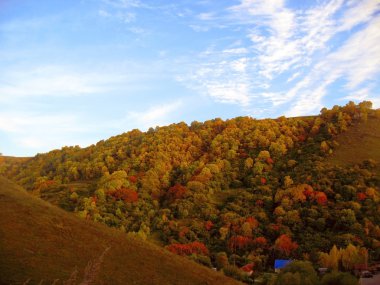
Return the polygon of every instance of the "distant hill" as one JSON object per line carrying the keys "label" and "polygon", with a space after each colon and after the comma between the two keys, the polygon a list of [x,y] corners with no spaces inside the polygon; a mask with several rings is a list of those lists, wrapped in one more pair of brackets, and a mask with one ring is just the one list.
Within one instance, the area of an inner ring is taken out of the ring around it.
{"label": "distant hill", "polygon": [[80,219],[50,204],[30,195],[24,190],[7,179],[0,177],[0,284],[22,284],[30,278],[29,284],[39,284],[43,280],[44,284],[52,284],[53,280],[60,278],[60,282],[68,279],[76,267],[79,272],[79,281],[88,262],[97,259],[107,247],[110,247],[101,266],[99,280],[105,284],[222,284],[239,284],[237,282],[191,261],[184,259],[156,246],[134,238],[128,238],[126,234],[97,223]]}

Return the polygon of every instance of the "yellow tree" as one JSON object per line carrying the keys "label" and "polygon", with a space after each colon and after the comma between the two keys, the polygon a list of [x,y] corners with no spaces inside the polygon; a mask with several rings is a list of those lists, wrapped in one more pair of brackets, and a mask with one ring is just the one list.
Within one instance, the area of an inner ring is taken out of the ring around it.
{"label": "yellow tree", "polygon": [[339,261],[341,257],[340,252],[336,246],[335,244],[330,251],[329,254],[329,268],[332,268],[334,270],[338,270],[339,266]]}
{"label": "yellow tree", "polygon": [[343,267],[347,270],[349,270],[353,269],[355,265],[359,262],[359,252],[357,248],[353,245],[350,243],[346,248],[341,250],[341,259]]}
{"label": "yellow tree", "polygon": [[335,270],[338,270],[339,268],[339,262],[341,259],[341,253],[343,250],[340,251],[336,246],[335,244],[331,249],[329,253],[320,252],[319,261],[321,266]]}

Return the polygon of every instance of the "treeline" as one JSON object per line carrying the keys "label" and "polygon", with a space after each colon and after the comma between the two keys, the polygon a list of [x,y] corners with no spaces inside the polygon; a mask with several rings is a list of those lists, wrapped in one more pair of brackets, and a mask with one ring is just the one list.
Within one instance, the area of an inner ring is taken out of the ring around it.
{"label": "treeline", "polygon": [[[357,105],[351,102],[342,107],[335,106],[330,110],[322,109],[320,116],[258,120],[248,117],[240,117],[228,120],[215,119],[202,123],[198,122],[173,124],[169,126],[152,128],[145,132],[134,130],[98,143],[87,148],[67,147],[44,154],[40,154],[24,163],[3,163],[1,171],[32,192],[86,218],[119,228],[123,231],[159,241],[171,251],[182,255],[186,255],[203,264],[221,269],[225,268],[225,272],[235,272],[233,268],[240,268],[237,272],[252,271],[258,273],[273,267],[274,258],[287,258],[307,260],[327,267],[326,255],[334,245],[340,248],[355,247],[360,254],[372,258],[380,258],[380,218],[378,214],[380,177],[375,171],[376,163],[370,160],[354,166],[340,167],[327,164],[324,159],[333,153],[338,144],[334,139],[337,135],[369,119],[380,119],[380,111],[372,109],[372,103],[365,101]],[[358,257],[356,263],[349,268],[341,266],[340,270],[351,270],[364,261]],[[248,280],[244,273],[240,279]]]}

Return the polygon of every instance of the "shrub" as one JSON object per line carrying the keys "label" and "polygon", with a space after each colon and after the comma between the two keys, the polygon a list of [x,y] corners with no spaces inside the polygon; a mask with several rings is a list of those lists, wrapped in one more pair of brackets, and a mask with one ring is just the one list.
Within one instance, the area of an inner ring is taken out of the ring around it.
{"label": "shrub", "polygon": [[207,256],[201,255],[193,254],[188,257],[198,263],[208,267],[212,267],[211,259]]}
{"label": "shrub", "polygon": [[285,267],[279,275],[278,279],[276,284],[288,284],[297,285],[295,284],[304,285],[313,285],[318,283],[318,277],[316,272],[310,262],[300,261],[293,261]]}
{"label": "shrub", "polygon": [[349,273],[345,273],[336,271],[334,271],[323,276],[322,280],[321,285],[358,285],[358,281],[354,276]]}
{"label": "shrub", "polygon": [[233,265],[228,265],[223,268],[223,270],[224,274],[237,280],[245,282],[249,282],[249,280],[250,280],[248,276],[245,272],[241,270],[237,267]]}

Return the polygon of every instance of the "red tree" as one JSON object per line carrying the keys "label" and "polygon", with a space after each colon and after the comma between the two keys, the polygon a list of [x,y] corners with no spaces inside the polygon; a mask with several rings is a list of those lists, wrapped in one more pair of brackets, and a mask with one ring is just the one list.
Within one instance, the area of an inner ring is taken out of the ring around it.
{"label": "red tree", "polygon": [[364,193],[357,193],[357,199],[360,201],[362,201],[366,199],[367,197],[368,196]]}
{"label": "red tree", "polygon": [[208,255],[209,253],[208,249],[207,248],[203,243],[196,241],[188,244],[172,244],[167,247],[168,250],[176,254],[181,255],[189,255],[193,254]]}
{"label": "red tree", "polygon": [[129,181],[132,183],[136,183],[138,179],[137,178],[137,177],[133,175],[129,177]]}
{"label": "red tree", "polygon": [[205,224],[205,229],[208,231],[210,231],[214,225],[212,221],[208,220],[210,221],[206,221]]}
{"label": "red tree", "polygon": [[292,251],[297,249],[298,248],[298,244],[296,242],[292,242],[291,238],[287,235],[286,234],[282,234],[276,239],[274,247],[275,247],[275,249],[283,253],[287,256],[289,256]]}
{"label": "red tree", "polygon": [[315,198],[318,204],[321,205],[325,205],[327,202],[327,197],[325,193],[323,192],[317,191],[315,194]]}
{"label": "red tree", "polygon": [[182,238],[186,236],[186,234],[190,231],[188,227],[183,227],[185,228],[182,228],[178,235]]}
{"label": "red tree", "polygon": [[125,188],[122,187],[122,188],[109,192],[109,194],[117,200],[124,200],[125,202],[132,203],[138,201],[138,193],[135,191],[131,189]]}
{"label": "red tree", "polygon": [[309,185],[306,184],[304,188],[303,194],[308,198],[311,197],[313,197],[314,193],[314,192],[313,188]]}
{"label": "red tree", "polygon": [[264,237],[258,237],[256,238],[255,238],[253,242],[258,246],[262,247],[266,245],[267,245],[267,239]]}
{"label": "red tree", "polygon": [[254,217],[249,217],[246,219],[246,223],[247,221],[251,226],[252,229],[254,229],[258,227],[259,223]]}
{"label": "red tree", "polygon": [[179,184],[175,184],[174,186],[170,187],[166,194],[169,200],[171,200],[182,199],[185,195],[187,191],[186,187]]}
{"label": "red tree", "polygon": [[248,246],[252,244],[252,240],[251,238],[239,235],[238,235],[230,238],[228,245],[230,249],[230,250],[234,251],[237,249],[244,249],[248,247]]}

